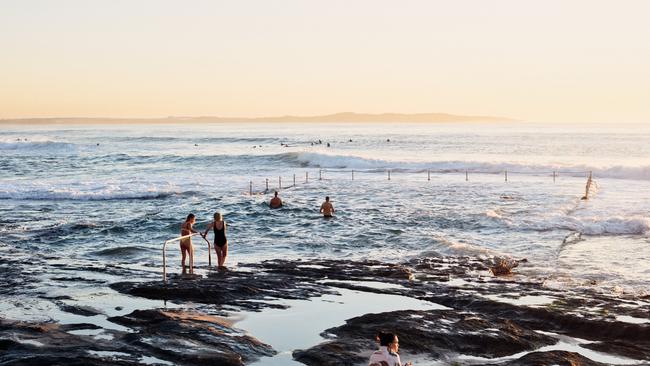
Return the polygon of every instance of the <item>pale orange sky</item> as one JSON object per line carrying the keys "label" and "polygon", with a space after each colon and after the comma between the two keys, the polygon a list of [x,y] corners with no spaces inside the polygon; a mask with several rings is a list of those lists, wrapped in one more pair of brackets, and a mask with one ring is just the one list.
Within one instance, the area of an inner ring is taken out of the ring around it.
{"label": "pale orange sky", "polygon": [[350,111],[369,113],[396,112],[408,113],[429,112],[505,116],[534,121],[563,122],[650,122],[650,1],[524,0],[386,1],[378,0],[278,1],[49,0],[0,0],[0,118],[84,116],[93,117],[162,117],[172,115],[266,116],[271,115],[311,115]]}

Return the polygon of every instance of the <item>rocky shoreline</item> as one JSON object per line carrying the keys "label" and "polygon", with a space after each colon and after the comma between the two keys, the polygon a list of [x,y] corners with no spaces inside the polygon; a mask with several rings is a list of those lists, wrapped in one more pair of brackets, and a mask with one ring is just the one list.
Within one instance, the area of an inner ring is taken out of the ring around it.
{"label": "rocky shoreline", "polygon": [[[149,281],[116,282],[109,285],[116,291],[133,296],[171,302],[176,308],[139,309],[125,315],[108,317],[108,321],[124,329],[103,329],[92,322],[75,324],[33,323],[0,318],[0,365],[152,365],[247,365],[276,354],[277,350],[238,327],[229,317],[240,312],[263,312],[268,309],[287,308],[276,300],[306,300],[336,294],[343,289],[383,295],[397,295],[438,304],[442,308],[430,310],[408,310],[363,314],[346,320],[345,324],[322,330],[323,342],[310,348],[293,350],[293,360],[308,365],[362,365],[376,345],[372,339],[377,330],[395,331],[400,335],[400,352],[433,362],[448,364],[521,365],[601,365],[612,359],[639,364],[650,364],[650,297],[630,298],[611,296],[585,290],[555,290],[544,287],[542,283],[515,275],[495,277],[489,270],[494,261],[474,258],[432,256],[397,264],[373,261],[323,260],[277,260],[240,265],[237,269],[223,272],[209,271],[207,276],[172,276],[166,285],[161,280]],[[91,309],[60,302],[60,310],[89,318],[97,314]],[[574,341],[572,352],[556,347],[564,338]]]}

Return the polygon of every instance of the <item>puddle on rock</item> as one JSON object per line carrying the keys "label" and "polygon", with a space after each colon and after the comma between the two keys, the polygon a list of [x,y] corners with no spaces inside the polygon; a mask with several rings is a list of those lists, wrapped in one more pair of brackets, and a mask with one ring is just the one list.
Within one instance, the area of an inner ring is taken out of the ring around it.
{"label": "puddle on rock", "polygon": [[630,323],[635,324],[643,324],[650,323],[650,319],[640,318],[631,316],[623,315],[618,315],[620,316],[616,316],[616,320],[622,322]]}
{"label": "puddle on rock", "polygon": [[[501,294],[498,295],[484,295],[482,296],[491,300],[510,304],[518,306],[530,306],[528,307],[544,306],[552,304],[556,300],[552,298],[547,296],[538,296],[526,295],[515,298],[513,297],[502,296]],[[513,294],[514,296],[518,296],[517,294]]]}
{"label": "puddle on rock", "polygon": [[399,284],[390,283],[373,281],[361,281],[339,280],[322,280],[318,283],[330,283],[335,284],[337,283],[354,285],[362,287],[366,287],[381,290],[391,289],[402,290],[407,289],[407,288]]}
{"label": "puddle on rock", "polygon": [[378,313],[405,310],[445,310],[450,309],[438,304],[397,295],[378,294],[344,289],[336,289],[341,295],[325,295],[307,300],[282,300],[272,302],[277,304],[288,305],[289,309],[266,309],[261,312],[246,312],[235,315],[244,318],[235,325],[239,328],[243,329],[253,336],[270,345],[279,353],[275,356],[263,358],[252,365],[304,365],[292,360],[292,351],[299,349],[306,349],[316,345],[326,340],[319,335],[324,330],[344,324],[347,319],[370,313]]}

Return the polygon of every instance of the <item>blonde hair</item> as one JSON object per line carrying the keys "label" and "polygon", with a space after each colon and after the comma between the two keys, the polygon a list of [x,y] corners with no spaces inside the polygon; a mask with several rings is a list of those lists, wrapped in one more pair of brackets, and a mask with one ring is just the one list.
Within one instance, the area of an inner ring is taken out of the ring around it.
{"label": "blonde hair", "polygon": [[213,217],[214,217],[214,221],[222,221],[223,219],[223,217],[221,213],[220,212],[216,212]]}

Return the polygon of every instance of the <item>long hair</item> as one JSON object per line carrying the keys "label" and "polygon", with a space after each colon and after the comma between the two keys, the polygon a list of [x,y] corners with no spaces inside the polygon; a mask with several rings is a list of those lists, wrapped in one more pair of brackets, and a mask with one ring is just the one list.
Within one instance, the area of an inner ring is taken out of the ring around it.
{"label": "long hair", "polygon": [[219,212],[217,212],[213,214],[214,221],[222,221],[223,219],[223,217],[221,213]]}
{"label": "long hair", "polygon": [[395,334],[393,333],[385,333],[381,332],[383,333],[378,334],[379,338],[380,346],[388,346],[395,341]]}

